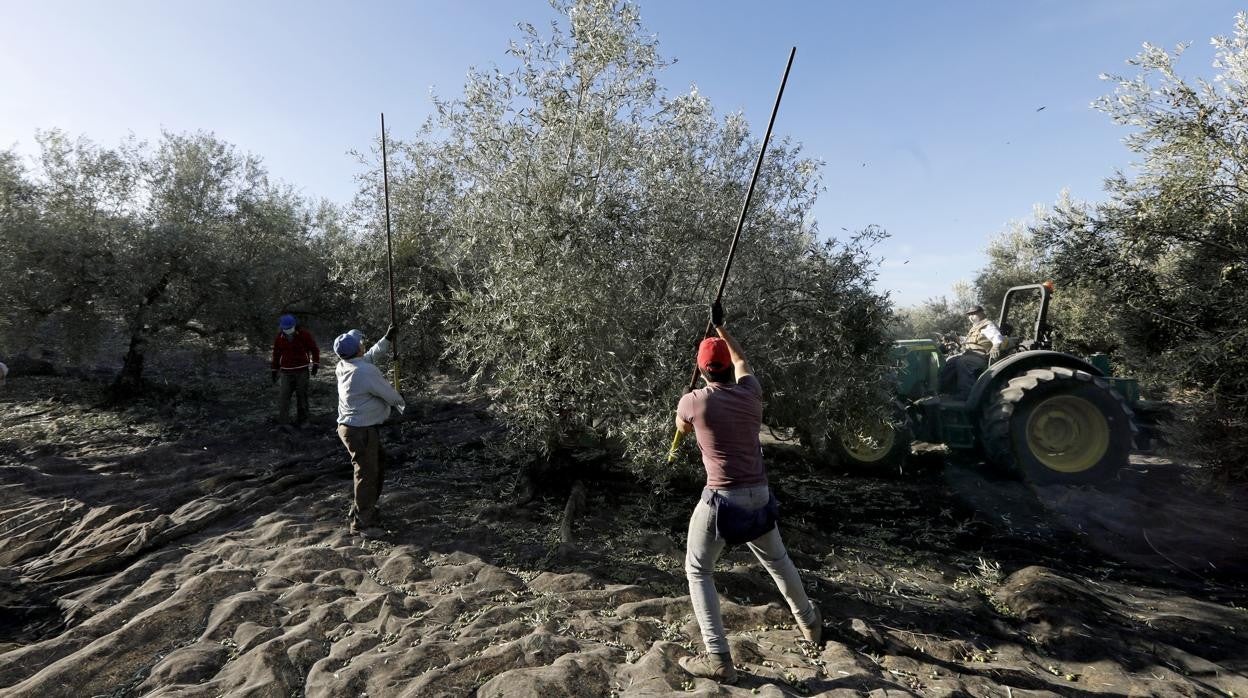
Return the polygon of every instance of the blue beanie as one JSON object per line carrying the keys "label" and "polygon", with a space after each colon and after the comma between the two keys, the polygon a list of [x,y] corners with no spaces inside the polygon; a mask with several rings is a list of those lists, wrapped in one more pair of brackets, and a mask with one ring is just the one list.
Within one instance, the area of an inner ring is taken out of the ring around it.
{"label": "blue beanie", "polygon": [[358,340],[362,342],[366,339],[365,335],[358,329],[351,329],[346,333],[354,337]]}
{"label": "blue beanie", "polygon": [[333,347],[336,354],[344,359],[354,358],[360,347],[360,341],[354,336],[350,334],[342,334],[335,339]]}
{"label": "blue beanie", "polygon": [[291,314],[283,314],[279,320],[279,328],[284,329],[294,328],[296,324],[296,318]]}

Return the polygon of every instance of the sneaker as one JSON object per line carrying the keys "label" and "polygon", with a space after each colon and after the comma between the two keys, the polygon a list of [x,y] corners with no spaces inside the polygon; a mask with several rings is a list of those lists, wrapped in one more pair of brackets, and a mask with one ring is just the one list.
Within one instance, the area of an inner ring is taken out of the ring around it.
{"label": "sneaker", "polygon": [[731,684],[737,682],[738,674],[731,660],[730,653],[722,654],[701,654],[694,657],[686,657],[679,660],[680,666],[687,672],[695,677],[711,679],[721,683]]}
{"label": "sneaker", "polygon": [[809,626],[798,621],[798,626],[805,640],[815,644],[819,644],[822,638],[823,624],[822,614],[818,606],[812,604],[814,611],[813,623]]}

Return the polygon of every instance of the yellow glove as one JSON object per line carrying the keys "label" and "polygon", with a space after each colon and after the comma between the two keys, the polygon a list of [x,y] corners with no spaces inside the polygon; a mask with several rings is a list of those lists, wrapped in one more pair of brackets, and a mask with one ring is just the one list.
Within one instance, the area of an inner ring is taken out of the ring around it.
{"label": "yellow glove", "polygon": [[679,446],[685,435],[685,433],[678,430],[675,433],[668,455],[668,463],[673,463],[676,459]]}
{"label": "yellow glove", "polygon": [[988,356],[991,361],[996,361],[1000,356],[1000,344],[994,344],[991,349]]}

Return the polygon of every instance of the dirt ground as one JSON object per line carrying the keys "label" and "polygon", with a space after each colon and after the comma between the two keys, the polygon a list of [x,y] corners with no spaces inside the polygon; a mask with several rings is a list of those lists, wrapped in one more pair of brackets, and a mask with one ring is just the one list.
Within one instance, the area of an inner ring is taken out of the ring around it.
{"label": "dirt ground", "polygon": [[325,374],[313,384],[314,424],[296,433],[275,432],[270,420],[275,393],[258,358],[239,357],[121,410],[99,408],[100,385],[84,378],[13,376],[0,399],[0,696],[623,696],[694,695],[1247,696],[1248,683],[1248,498],[1205,496],[1184,484],[1184,466],[1141,454],[1117,482],[1103,488],[1030,488],[933,451],[918,454],[904,473],[848,473],[817,469],[784,443],[767,443],[771,482],[783,507],[783,536],[826,620],[823,646],[802,642],[772,583],[744,547],[727,553],[717,574],[740,683],[731,687],[689,678],[676,660],[701,648],[683,577],[684,530],[698,490],[660,491],[625,478],[589,482],[586,506],[575,522],[575,544],[559,543],[567,489],[548,492],[521,506],[515,466],[493,457],[487,441],[499,429],[485,408],[445,380],[431,386],[409,423],[386,428],[385,442],[394,459],[382,501],[388,537],[367,542],[346,532],[351,472],[332,428],[333,384]]}

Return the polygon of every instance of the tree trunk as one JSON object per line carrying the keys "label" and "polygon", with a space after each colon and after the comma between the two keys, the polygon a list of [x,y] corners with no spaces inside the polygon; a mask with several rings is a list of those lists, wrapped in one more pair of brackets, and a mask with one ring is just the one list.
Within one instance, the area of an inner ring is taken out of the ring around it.
{"label": "tree trunk", "polygon": [[574,523],[576,516],[586,508],[586,488],[581,480],[577,480],[573,485],[566,504],[560,528],[560,539],[562,544],[571,545],[575,543]]}
{"label": "tree trunk", "polygon": [[142,389],[142,374],[149,329],[147,320],[152,306],[162,297],[171,280],[171,272],[166,272],[144,295],[142,301],[136,309],[129,326],[130,341],[128,349],[123,361],[123,367],[111,387],[111,398],[122,399],[139,393]]}
{"label": "tree trunk", "polygon": [[141,327],[136,331],[132,332],[128,350],[123,360],[123,367],[112,385],[112,393],[114,398],[121,398],[133,395],[141,392],[145,345],[147,343],[145,330]]}

